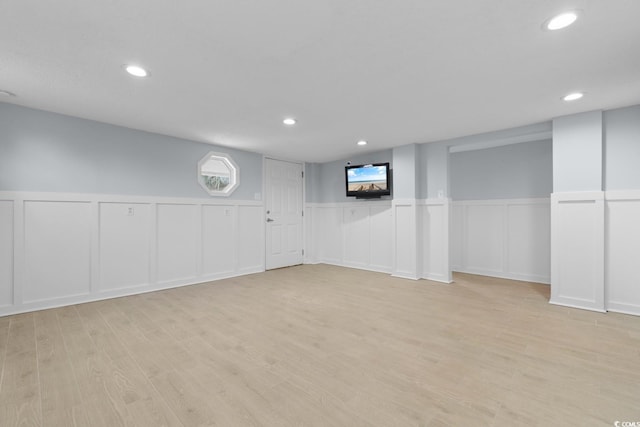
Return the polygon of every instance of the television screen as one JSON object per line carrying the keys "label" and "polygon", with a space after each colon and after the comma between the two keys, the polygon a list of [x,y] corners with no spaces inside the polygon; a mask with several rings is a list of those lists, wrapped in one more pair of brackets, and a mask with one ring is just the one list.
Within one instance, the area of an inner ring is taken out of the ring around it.
{"label": "television screen", "polygon": [[390,184],[389,163],[380,163],[378,164],[359,165],[351,166],[346,166],[345,170],[346,180],[346,195],[362,198],[379,197],[385,195],[390,195]]}

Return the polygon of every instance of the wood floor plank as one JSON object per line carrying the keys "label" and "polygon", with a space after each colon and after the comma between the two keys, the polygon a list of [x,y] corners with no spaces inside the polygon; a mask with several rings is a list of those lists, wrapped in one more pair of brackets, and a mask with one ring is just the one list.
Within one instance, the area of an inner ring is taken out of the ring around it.
{"label": "wood floor plank", "polygon": [[37,354],[34,319],[32,314],[22,314],[11,317],[6,344],[6,348],[2,372],[2,382],[0,386],[0,416],[3,426],[42,426],[42,409],[41,405],[37,363]]}
{"label": "wood floor plank", "polygon": [[34,313],[36,333],[37,353],[37,360],[39,375],[39,384],[42,404],[43,426],[49,426],[74,425],[85,422],[82,417],[84,413],[76,411],[82,404],[81,396],[76,383],[72,365],[67,353],[58,320],[56,310],[47,310]]}
{"label": "wood floor plank", "polygon": [[640,388],[640,317],[596,313],[548,304],[549,286],[456,273],[452,284],[404,280],[384,274],[324,265],[304,265],[192,286],[69,307],[0,318],[0,425],[5,426],[315,426],[449,426],[453,425],[504,426],[613,425],[614,420],[638,420]]}

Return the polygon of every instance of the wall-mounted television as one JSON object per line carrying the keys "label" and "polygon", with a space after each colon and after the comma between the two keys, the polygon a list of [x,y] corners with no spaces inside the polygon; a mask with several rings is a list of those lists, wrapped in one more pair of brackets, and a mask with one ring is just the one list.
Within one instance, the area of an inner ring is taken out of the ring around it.
{"label": "wall-mounted television", "polygon": [[377,198],[391,194],[391,180],[389,163],[375,163],[377,164],[354,165],[349,165],[345,167],[346,196],[360,198]]}

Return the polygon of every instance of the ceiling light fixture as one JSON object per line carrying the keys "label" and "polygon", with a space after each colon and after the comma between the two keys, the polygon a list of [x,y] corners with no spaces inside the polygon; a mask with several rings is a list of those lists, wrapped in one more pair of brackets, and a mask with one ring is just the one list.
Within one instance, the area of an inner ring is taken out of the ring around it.
{"label": "ceiling light fixture", "polygon": [[357,142],[357,145],[362,146],[367,145],[367,141],[363,140],[361,140]]}
{"label": "ceiling light fixture", "polygon": [[9,91],[4,90],[0,90],[0,96],[9,97],[14,97],[17,96],[13,93]]}
{"label": "ceiling light fixture", "polygon": [[565,101],[572,101],[577,100],[583,97],[584,95],[584,93],[580,92],[574,92],[576,93],[571,93],[567,95],[562,98]]}
{"label": "ceiling light fixture", "polygon": [[555,16],[549,19],[544,23],[543,28],[550,30],[557,30],[565,28],[571,25],[577,20],[578,16],[578,11],[571,11],[569,12],[565,12]]}
{"label": "ceiling light fixture", "polygon": [[148,77],[150,74],[147,70],[139,66],[135,65],[125,65],[125,70],[131,75],[137,77]]}
{"label": "ceiling light fixture", "polygon": [[296,120],[292,118],[285,118],[283,121],[284,124],[290,126],[294,125],[296,124]]}

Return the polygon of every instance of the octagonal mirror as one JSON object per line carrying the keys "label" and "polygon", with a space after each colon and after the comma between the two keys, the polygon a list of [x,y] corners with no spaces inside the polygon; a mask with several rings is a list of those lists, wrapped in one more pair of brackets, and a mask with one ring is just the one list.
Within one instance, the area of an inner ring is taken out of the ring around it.
{"label": "octagonal mirror", "polygon": [[233,160],[229,155],[223,153],[209,152],[206,156],[201,159],[198,164],[198,181],[203,188],[212,196],[228,196],[236,189],[239,184],[239,169]]}

